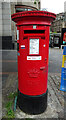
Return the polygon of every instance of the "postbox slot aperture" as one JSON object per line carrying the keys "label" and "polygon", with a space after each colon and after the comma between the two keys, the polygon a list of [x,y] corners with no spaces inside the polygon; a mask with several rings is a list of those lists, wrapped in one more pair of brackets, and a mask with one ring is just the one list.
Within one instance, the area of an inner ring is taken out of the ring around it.
{"label": "postbox slot aperture", "polygon": [[45,30],[24,30],[24,34],[39,34],[37,33],[41,34],[45,33]]}

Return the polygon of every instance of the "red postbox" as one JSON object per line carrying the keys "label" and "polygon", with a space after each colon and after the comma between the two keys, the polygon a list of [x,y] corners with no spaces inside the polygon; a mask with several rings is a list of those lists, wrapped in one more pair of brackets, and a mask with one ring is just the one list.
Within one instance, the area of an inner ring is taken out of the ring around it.
{"label": "red postbox", "polygon": [[47,88],[48,70],[48,63],[49,45],[49,28],[51,24],[51,23],[56,17],[56,15],[52,13],[44,11],[25,11],[27,12],[22,12],[13,14],[12,16],[12,20],[18,24],[16,24],[17,28],[17,35],[18,53],[18,106],[25,112],[31,114],[38,114],[44,112],[47,106]]}

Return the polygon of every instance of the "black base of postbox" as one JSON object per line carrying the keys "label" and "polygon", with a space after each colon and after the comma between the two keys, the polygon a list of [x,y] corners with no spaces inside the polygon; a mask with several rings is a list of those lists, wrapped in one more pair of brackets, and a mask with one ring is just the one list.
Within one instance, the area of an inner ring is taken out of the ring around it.
{"label": "black base of postbox", "polygon": [[35,96],[30,96],[22,94],[18,89],[18,96],[17,103],[20,109],[24,112],[29,114],[33,114],[33,115],[42,113],[46,110],[47,106],[47,96],[48,90],[46,91],[47,92],[41,95]]}

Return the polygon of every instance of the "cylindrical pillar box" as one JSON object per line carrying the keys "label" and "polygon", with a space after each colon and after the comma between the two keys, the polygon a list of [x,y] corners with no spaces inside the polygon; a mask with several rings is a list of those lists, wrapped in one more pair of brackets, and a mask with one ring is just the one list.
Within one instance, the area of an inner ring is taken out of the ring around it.
{"label": "cylindrical pillar box", "polygon": [[18,80],[18,105],[22,111],[23,111],[30,114],[37,114],[41,113],[45,111],[47,106],[47,88],[48,70],[48,63],[49,45],[49,28],[51,24],[51,23],[56,17],[56,15],[52,13],[44,11],[25,11],[27,12],[22,12],[13,14],[12,17],[12,19],[15,23],[16,21],[17,31],[18,29],[17,34],[18,41],[17,39],[18,45]]}

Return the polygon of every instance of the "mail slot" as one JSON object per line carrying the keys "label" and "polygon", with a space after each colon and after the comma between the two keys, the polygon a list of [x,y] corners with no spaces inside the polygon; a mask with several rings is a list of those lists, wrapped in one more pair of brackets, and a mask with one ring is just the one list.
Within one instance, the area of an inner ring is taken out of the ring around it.
{"label": "mail slot", "polygon": [[49,45],[49,30],[51,23],[56,17],[56,15],[52,13],[44,11],[25,11],[27,12],[22,12],[13,14],[12,17],[12,19],[15,23],[16,21],[17,31],[17,42],[19,46],[18,53],[18,105],[21,110],[27,113],[32,114],[37,114],[41,113],[45,111],[47,107],[47,95],[48,91],[47,87],[48,73],[48,63]]}

